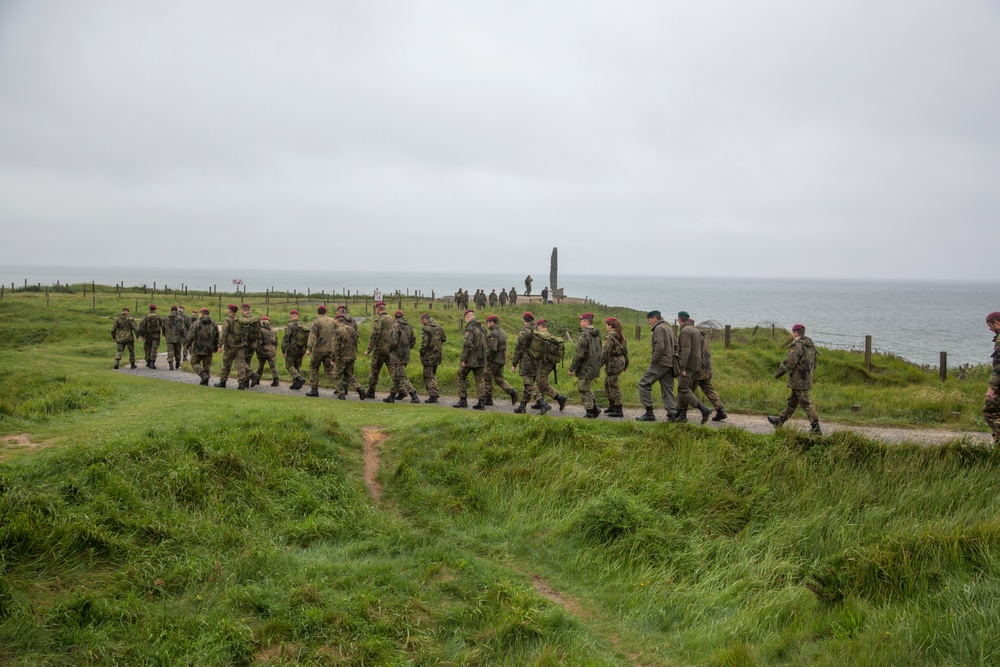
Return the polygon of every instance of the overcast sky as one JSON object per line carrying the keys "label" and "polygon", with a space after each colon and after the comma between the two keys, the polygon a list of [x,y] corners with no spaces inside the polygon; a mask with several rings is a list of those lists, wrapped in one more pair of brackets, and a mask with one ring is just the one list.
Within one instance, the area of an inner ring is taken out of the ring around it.
{"label": "overcast sky", "polygon": [[650,2],[420,2],[183,2],[0,0],[0,262],[11,264],[122,266],[186,266],[542,272],[552,246],[560,247],[560,270],[567,274],[995,279],[1000,232],[1000,5],[996,1]]}

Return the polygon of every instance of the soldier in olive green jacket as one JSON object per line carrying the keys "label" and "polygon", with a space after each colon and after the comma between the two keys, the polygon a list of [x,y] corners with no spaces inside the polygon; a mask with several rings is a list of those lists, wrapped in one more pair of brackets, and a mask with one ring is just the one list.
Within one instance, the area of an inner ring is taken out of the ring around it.
{"label": "soldier in olive green jacket", "polygon": [[238,377],[238,389],[245,390],[249,383],[249,373],[244,350],[245,344],[245,332],[238,314],[239,307],[234,304],[228,304],[228,315],[222,326],[220,334],[220,346],[223,351],[223,361],[219,381],[214,386],[220,388],[225,388],[233,364],[235,361]]}
{"label": "soldier in olive green jacket", "polygon": [[348,322],[344,313],[339,312],[336,319],[337,327],[334,339],[334,353],[333,351],[335,388],[337,399],[346,400],[346,393],[349,388],[357,392],[361,401],[365,399],[366,393],[355,376],[355,367],[358,343],[358,334],[354,327]]}
{"label": "soldier in olive green jacket", "polygon": [[699,410],[702,416],[700,424],[705,424],[711,414],[711,410],[698,399],[693,390],[700,374],[703,357],[703,338],[686,311],[680,311],[677,318],[680,325],[678,336],[678,407],[677,422],[687,422],[687,408],[693,407]]}
{"label": "soldier in olive green jacket", "polygon": [[426,403],[437,403],[440,395],[435,372],[442,361],[442,353],[443,345],[447,338],[445,331],[428,313],[423,313],[421,317],[422,329],[422,335],[420,353],[421,362],[423,367],[423,381],[429,396]]}
{"label": "soldier in olive green jacket", "polygon": [[156,368],[155,364],[158,352],[161,335],[163,332],[163,318],[157,314],[157,306],[150,303],[149,312],[140,322],[138,331],[138,335],[144,339],[144,347],[146,367],[152,369]]}
{"label": "soldier in olive green jacket", "polygon": [[802,407],[809,419],[811,426],[810,434],[821,435],[821,430],[817,412],[811,401],[810,392],[812,386],[817,354],[815,346],[811,339],[805,336],[805,326],[796,323],[792,328],[793,341],[788,354],[775,373],[775,378],[788,374],[787,385],[791,390],[786,407],[778,416],[767,416],[769,423],[776,427],[781,425],[791,417],[797,407]]}
{"label": "soldier in olive green jacket", "polygon": [[271,386],[275,387],[279,386],[279,379],[276,361],[277,347],[277,332],[271,326],[269,317],[265,315],[260,318],[260,338],[257,350],[257,356],[259,365],[255,374],[259,381],[264,369],[265,363],[269,366],[272,376],[272,381]]}
{"label": "soldier in olive green jacket", "polygon": [[219,348],[220,338],[219,329],[211,318],[207,307],[200,310],[200,318],[188,329],[186,340],[190,355],[191,366],[194,373],[200,376],[202,386],[208,386],[209,382],[213,353]]}
{"label": "soldier in olive green jacket", "polygon": [[674,379],[676,375],[676,340],[672,328],[663,319],[660,310],[654,310],[647,313],[647,319],[651,329],[651,358],[650,363],[638,382],[639,398],[645,409],[645,413],[635,419],[639,421],[655,421],[652,404],[652,386],[659,382],[663,406],[667,413],[668,421],[675,421],[677,417],[676,402],[674,395]]}
{"label": "soldier in olive green jacket", "polygon": [[311,355],[309,380],[311,385],[311,390],[305,395],[311,397],[318,397],[319,371],[322,366],[327,376],[336,385],[336,379],[333,373],[333,369],[335,345],[335,336],[338,326],[335,320],[327,316],[327,308],[322,305],[317,306],[318,317],[311,325],[306,354]]}
{"label": "soldier in olive green jacket", "polygon": [[412,349],[415,345],[415,338],[412,328],[405,317],[403,311],[397,310],[394,314],[394,323],[391,328],[390,335],[390,346],[389,369],[393,382],[389,395],[382,402],[393,403],[396,399],[396,393],[409,395],[412,403],[420,403],[419,398],[408,378],[407,369]]}
{"label": "soldier in olive green jacket", "polygon": [[479,410],[485,410],[485,370],[487,353],[486,334],[482,324],[476,320],[474,311],[466,310],[464,316],[465,330],[457,382],[459,394],[459,401],[452,407],[461,408],[469,407],[467,401],[468,389],[468,376],[470,372],[474,375],[476,386],[477,402],[472,408]]}
{"label": "soldier in olive green jacket", "polygon": [[728,415],[725,411],[724,406],[717,391],[714,387],[713,382],[713,373],[710,344],[706,336],[704,331],[701,331],[702,341],[702,364],[693,389],[700,389],[716,410],[716,414],[712,417],[712,421],[722,421],[727,419]]}
{"label": "soldier in olive green jacket", "polygon": [[286,368],[292,378],[290,389],[297,391],[305,385],[306,379],[301,373],[300,369],[308,344],[309,330],[299,320],[298,310],[292,309],[289,314],[290,322],[285,328],[282,340],[281,351],[284,356]]}
{"label": "soldier in olive green jacket", "polygon": [[537,363],[530,353],[530,349],[536,327],[533,314],[525,311],[522,316],[523,326],[517,337],[514,352],[512,356],[512,371],[516,372],[521,376],[523,389],[521,395],[521,402],[513,411],[518,414],[522,414],[526,412],[528,400],[541,400],[541,395],[538,391],[535,381],[537,373]]}
{"label": "soldier in olive green jacket", "polygon": [[390,337],[394,319],[386,311],[385,302],[380,301],[375,303],[375,315],[366,355],[371,357],[371,363],[369,372],[367,398],[375,398],[375,392],[382,368],[388,365],[390,353]]}
{"label": "soldier in olive green jacket", "polygon": [[125,349],[127,348],[129,352],[129,361],[132,369],[136,369],[135,358],[135,346],[134,342],[138,327],[128,308],[124,307],[121,312],[116,318],[111,333],[112,337],[117,346],[114,368],[118,369]]}
{"label": "soldier in olive green jacket", "polygon": [[510,396],[512,405],[517,403],[518,392],[506,381],[505,371],[507,356],[507,336],[499,322],[498,316],[490,315],[487,319],[487,361],[485,369],[485,388],[486,392],[485,401],[486,406],[493,406],[493,388],[494,384]]}
{"label": "soldier in olive green jacket", "polygon": [[588,312],[581,315],[579,321],[581,332],[578,338],[573,360],[568,371],[568,376],[577,378],[577,386],[583,406],[586,411],[585,418],[597,418],[600,413],[592,388],[592,383],[600,374],[602,351],[602,344],[599,331],[593,327],[594,314]]}
{"label": "soldier in olive green jacket", "polygon": [[622,397],[619,382],[619,376],[628,368],[630,360],[627,344],[620,321],[614,317],[607,317],[605,321],[607,333],[601,356],[601,364],[605,370],[605,376],[604,389],[610,405],[604,412],[610,417],[623,417],[622,407]]}
{"label": "soldier in olive green jacket", "polygon": [[557,391],[550,383],[549,376],[553,374],[557,364],[561,362],[562,344],[562,339],[550,333],[546,319],[539,319],[536,323],[536,329],[529,352],[535,359],[536,367],[535,381],[540,397],[532,407],[541,410],[545,415],[547,402],[543,401],[547,397],[557,401],[560,411],[564,410],[568,398]]}
{"label": "soldier in olive green jacket", "polygon": [[168,365],[168,370],[180,370],[181,364],[183,343],[185,336],[187,325],[187,320],[179,311],[178,306],[172,306],[170,314],[163,320],[163,330],[165,335],[166,341]]}

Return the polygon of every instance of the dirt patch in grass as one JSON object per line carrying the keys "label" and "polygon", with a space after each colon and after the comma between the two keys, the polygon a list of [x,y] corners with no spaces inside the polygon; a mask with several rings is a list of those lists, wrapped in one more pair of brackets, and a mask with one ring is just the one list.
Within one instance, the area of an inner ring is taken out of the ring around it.
{"label": "dirt patch in grass", "polygon": [[381,501],[382,488],[377,479],[380,460],[380,450],[379,445],[388,437],[376,427],[370,427],[363,430],[364,454],[364,480],[371,496],[378,505]]}
{"label": "dirt patch in grass", "polygon": [[40,443],[32,441],[28,433],[0,436],[0,460],[7,458],[7,456],[20,452],[38,449],[47,446],[46,443]]}

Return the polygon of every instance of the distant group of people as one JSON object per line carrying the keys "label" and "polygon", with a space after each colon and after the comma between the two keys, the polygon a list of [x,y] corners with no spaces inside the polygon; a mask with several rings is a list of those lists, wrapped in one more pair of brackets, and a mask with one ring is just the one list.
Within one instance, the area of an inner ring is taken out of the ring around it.
{"label": "distant group of people", "polygon": [[[471,298],[471,303],[477,308],[481,310],[488,306],[492,308],[502,308],[508,305],[516,306],[518,297],[516,289],[512,286],[509,291],[505,289],[501,289],[499,295],[494,288],[488,296],[483,289],[477,289]],[[454,304],[459,308],[470,309],[470,296],[468,290],[459,287],[454,296]]]}

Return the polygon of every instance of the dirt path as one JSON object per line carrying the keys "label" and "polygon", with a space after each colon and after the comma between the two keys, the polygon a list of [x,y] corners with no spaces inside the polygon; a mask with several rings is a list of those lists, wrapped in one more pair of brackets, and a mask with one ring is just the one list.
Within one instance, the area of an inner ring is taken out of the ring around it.
{"label": "dirt path", "polygon": [[380,461],[380,444],[388,437],[376,427],[368,427],[363,430],[364,468],[364,480],[371,496],[378,506],[381,502],[382,490],[381,484],[377,480]]}

